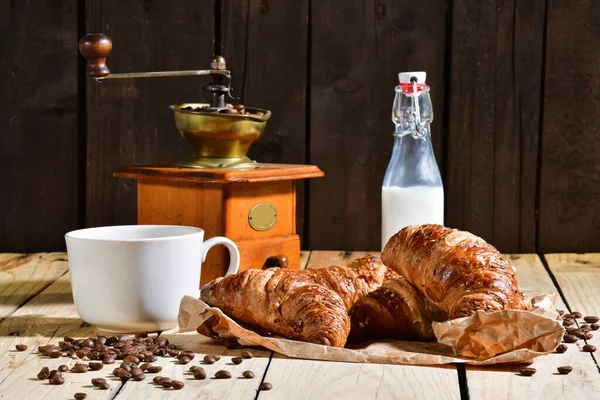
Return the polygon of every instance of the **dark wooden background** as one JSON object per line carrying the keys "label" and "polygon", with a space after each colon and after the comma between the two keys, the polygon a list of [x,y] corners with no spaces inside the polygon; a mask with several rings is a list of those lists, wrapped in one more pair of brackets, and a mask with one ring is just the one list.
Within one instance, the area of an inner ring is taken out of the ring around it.
{"label": "dark wooden background", "polygon": [[302,184],[297,215],[304,249],[379,249],[380,231],[380,187],[392,148],[391,108],[399,70],[427,70],[434,104],[433,142],[446,190],[446,225],[473,231],[506,252],[600,252],[600,3],[595,0],[562,1],[554,0],[353,0],[152,1],[148,0],[93,1],[57,0],[50,2],[0,1],[0,251],[22,252],[64,249],[63,234],[77,227],[135,223],[135,182],[112,178],[112,172],[124,165],[175,161],[186,156],[187,148],[175,130],[169,104],[202,99],[204,81],[182,78],[87,83],[84,62],[77,52],[77,41],[85,32],[105,32],[115,41],[109,64],[113,72],[207,68],[215,49],[226,56],[234,76],[234,86],[245,104],[273,110],[266,133],[252,149],[251,156],[263,162],[310,163],[323,168],[327,177]]}

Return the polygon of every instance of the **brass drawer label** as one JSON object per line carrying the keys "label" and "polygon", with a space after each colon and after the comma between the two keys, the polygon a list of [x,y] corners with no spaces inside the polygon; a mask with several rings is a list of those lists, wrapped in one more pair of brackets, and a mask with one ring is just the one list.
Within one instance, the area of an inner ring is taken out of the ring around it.
{"label": "brass drawer label", "polygon": [[249,223],[252,228],[257,231],[266,231],[272,228],[275,224],[277,220],[277,212],[275,208],[272,204],[268,203],[258,203],[252,207],[249,213],[248,218]]}

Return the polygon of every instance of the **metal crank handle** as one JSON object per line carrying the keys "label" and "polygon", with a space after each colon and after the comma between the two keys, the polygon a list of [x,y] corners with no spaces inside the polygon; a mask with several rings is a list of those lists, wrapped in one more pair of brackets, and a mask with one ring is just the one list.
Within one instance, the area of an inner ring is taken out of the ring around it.
{"label": "metal crank handle", "polygon": [[106,60],[110,54],[112,49],[112,41],[108,36],[100,33],[85,34],[79,41],[79,49],[81,54],[87,61],[87,75],[92,77],[98,81],[110,79],[149,78],[160,77],[191,76],[221,75],[231,79],[230,71],[225,69],[225,63],[223,57],[217,56],[210,65],[214,69],[205,70],[165,71],[110,74],[110,71],[106,64]]}

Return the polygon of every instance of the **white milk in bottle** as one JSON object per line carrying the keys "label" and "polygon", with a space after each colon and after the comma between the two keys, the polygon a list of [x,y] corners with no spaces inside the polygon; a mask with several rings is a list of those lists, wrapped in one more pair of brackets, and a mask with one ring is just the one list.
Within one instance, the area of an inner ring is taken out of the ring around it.
{"label": "white milk in bottle", "polygon": [[434,156],[430,133],[430,124],[433,119],[433,111],[428,87],[425,83],[426,72],[407,72],[399,74],[400,83],[396,88],[392,117],[395,124],[394,145],[392,156],[386,172],[382,189],[382,249],[389,239],[405,226],[430,223],[443,224],[444,218],[444,195],[440,172]]}

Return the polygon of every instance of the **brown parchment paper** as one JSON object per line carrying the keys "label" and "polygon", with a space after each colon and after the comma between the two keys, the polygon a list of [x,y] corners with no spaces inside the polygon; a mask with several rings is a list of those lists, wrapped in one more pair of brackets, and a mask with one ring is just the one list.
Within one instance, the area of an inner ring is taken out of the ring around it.
{"label": "brown parchment paper", "polygon": [[542,295],[533,299],[534,308],[529,311],[510,310],[490,313],[479,312],[472,316],[434,324],[433,328],[438,341],[429,343],[394,340],[383,340],[354,344],[350,343],[344,348],[337,348],[280,338],[273,336],[262,336],[257,332],[241,326],[217,308],[209,306],[200,300],[187,296],[182,299],[178,321],[181,332],[196,330],[203,335],[215,338],[236,338],[243,346],[262,346],[275,352],[296,358],[348,362],[423,365],[429,365],[453,363],[467,363],[473,365],[486,365],[506,363],[529,363],[536,357],[552,352],[560,343],[564,331],[560,316],[554,307],[554,295]]}

